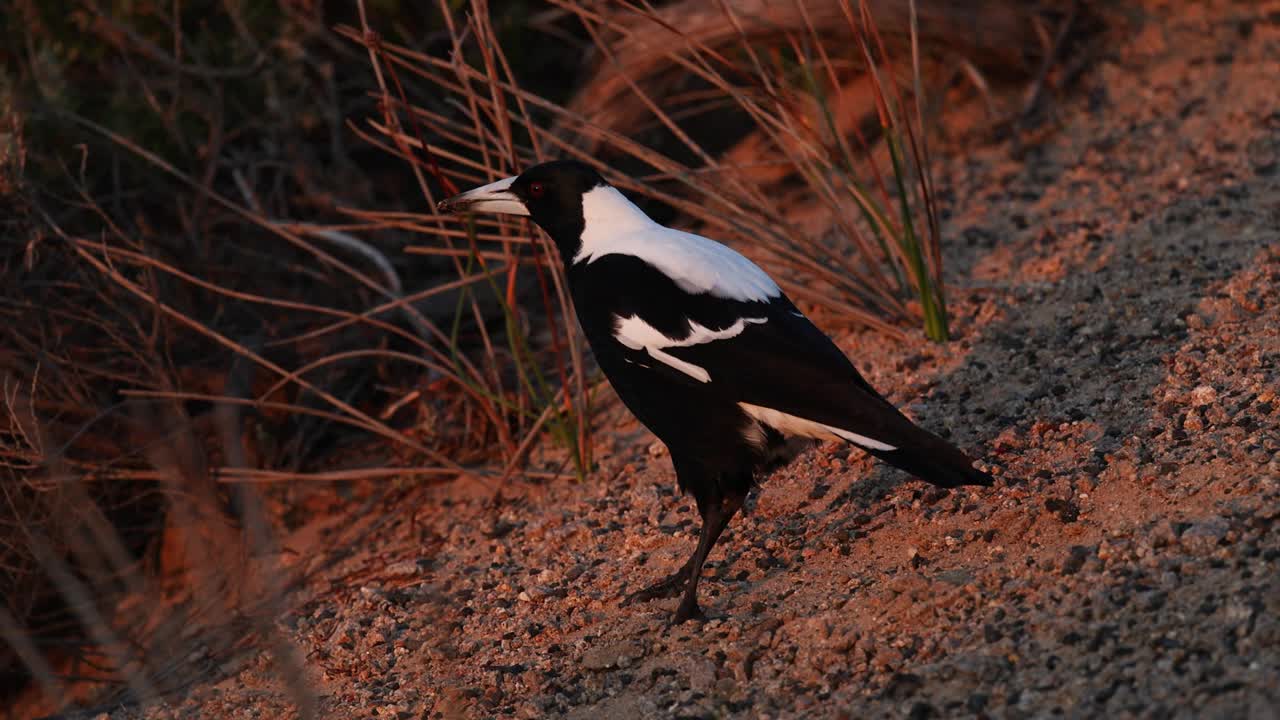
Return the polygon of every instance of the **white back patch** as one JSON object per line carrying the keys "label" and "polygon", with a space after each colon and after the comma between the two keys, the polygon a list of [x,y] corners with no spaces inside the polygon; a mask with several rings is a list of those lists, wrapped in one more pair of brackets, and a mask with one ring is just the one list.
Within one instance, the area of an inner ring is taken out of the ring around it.
{"label": "white back patch", "polygon": [[572,260],[573,264],[592,261],[609,254],[630,255],[645,261],[669,277],[683,290],[692,294],[709,293],[713,296],[740,301],[766,301],[781,294],[779,287],[764,271],[748,259],[727,246],[699,235],[668,228],[655,222],[616,189],[608,185],[599,185],[583,195],[584,228],[581,247]]}
{"label": "white back patch", "polygon": [[710,374],[702,367],[670,355],[664,349],[672,347],[685,347],[732,338],[742,333],[748,323],[759,324],[767,322],[767,318],[739,318],[729,327],[719,330],[710,329],[690,320],[690,334],[681,339],[671,338],[649,324],[637,315],[627,317],[615,316],[614,338],[623,345],[634,350],[645,350],[651,357],[704,383],[710,382]]}
{"label": "white back patch", "polygon": [[738,405],[751,417],[771,427],[785,435],[807,437],[822,440],[845,440],[866,449],[885,451],[893,451],[897,447],[852,432],[814,421],[802,418],[773,409],[741,402]]}

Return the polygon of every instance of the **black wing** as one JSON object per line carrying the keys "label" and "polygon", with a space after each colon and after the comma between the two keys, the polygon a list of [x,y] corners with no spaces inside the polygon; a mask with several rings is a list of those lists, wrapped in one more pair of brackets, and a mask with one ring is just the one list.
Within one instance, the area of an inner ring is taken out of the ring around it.
{"label": "black wing", "polygon": [[[676,385],[700,386],[734,403],[745,402],[837,427],[897,447],[901,432],[912,424],[864,380],[844,354],[781,293],[767,301],[743,301],[683,291],[675,282],[639,258],[610,254],[587,265],[570,267],[578,315],[597,356],[624,358],[662,376]],[[693,323],[713,331],[722,331],[744,320],[743,332],[729,338],[685,346],[673,344],[662,349],[665,353],[704,369],[711,379],[706,383],[642,350],[625,346],[615,335],[618,320],[635,316],[675,343],[691,335]]]}
{"label": "black wing", "polygon": [[827,336],[798,311],[783,294],[768,304],[764,323],[747,323],[740,334],[730,339],[667,349],[672,356],[708,369],[711,390],[732,400],[767,408],[858,434],[895,447],[902,447],[914,438],[914,426],[863,378],[848,359]]}
{"label": "black wing", "polygon": [[[944,440],[913,424],[867,382],[829,338],[813,324],[781,293],[767,301],[743,301],[686,292],[664,275],[635,257],[606,255],[573,280],[579,315],[597,355],[629,359],[632,365],[662,376],[675,386],[700,387],[732,403],[747,403],[837,428],[892,447],[891,451],[868,449],[882,459],[939,485],[988,484],[991,477],[971,467],[972,460]],[[637,317],[672,341],[661,352],[706,371],[706,382],[644,349],[629,348],[615,337],[617,318]],[[713,331],[725,330],[744,320],[743,330],[732,337],[687,345],[678,344],[693,332],[693,323]]]}
{"label": "black wing", "polygon": [[748,324],[742,333],[728,340],[668,349],[673,356],[708,369],[712,392],[720,391],[733,400],[780,411],[807,420],[819,422],[892,447],[888,450],[857,443],[870,453],[933,484],[948,487],[960,485],[990,485],[994,479],[988,474],[973,467],[971,458],[945,440],[911,422],[877,392],[861,376],[829,338],[801,315],[783,295],[770,304],[767,323]]}

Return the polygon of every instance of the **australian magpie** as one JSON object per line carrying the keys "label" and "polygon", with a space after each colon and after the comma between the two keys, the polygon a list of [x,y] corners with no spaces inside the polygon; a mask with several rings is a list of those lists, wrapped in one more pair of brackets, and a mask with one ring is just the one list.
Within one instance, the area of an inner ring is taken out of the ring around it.
{"label": "australian magpie", "polygon": [[696,550],[684,566],[668,578],[631,596],[628,601],[683,595],[674,622],[702,616],[695,593],[706,556],[762,474],[793,456],[794,438],[845,441],[936,486],[990,485],[993,477],[973,467],[971,459],[948,442],[915,425],[871,387],[834,343],[805,317],[760,267],[722,243],[658,224],[588,165],[573,161],[554,161],[531,167],[521,175],[496,181],[440,202],[440,212],[488,212],[531,217],[554,242],[565,265],[577,316],[598,362],[623,402],[669,449],[680,488],[694,497],[703,522]]}

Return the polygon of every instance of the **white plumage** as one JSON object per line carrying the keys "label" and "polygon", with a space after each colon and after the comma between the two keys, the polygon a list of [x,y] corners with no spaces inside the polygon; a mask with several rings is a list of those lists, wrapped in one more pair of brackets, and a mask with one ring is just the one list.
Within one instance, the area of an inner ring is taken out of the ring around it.
{"label": "white plumage", "polygon": [[581,238],[581,246],[571,263],[591,262],[608,254],[628,255],[642,259],[669,277],[683,290],[690,293],[708,293],[716,297],[740,301],[767,301],[780,295],[780,288],[764,271],[748,259],[725,245],[698,235],[669,228],[657,223],[612,186],[600,185],[581,196],[585,225]]}
{"label": "white plumage", "polygon": [[651,357],[704,383],[710,382],[711,377],[707,370],[697,365],[675,357],[664,351],[668,347],[685,347],[732,338],[742,333],[748,323],[759,324],[767,322],[766,318],[740,318],[727,328],[715,330],[703,326],[693,321],[689,321],[690,333],[683,338],[672,338],[653,327],[636,314],[625,318],[615,316],[615,339],[630,349],[646,351]]}
{"label": "white plumage", "polygon": [[770,408],[739,402],[739,407],[757,421],[771,427],[786,436],[806,437],[821,440],[845,440],[867,449],[886,451],[894,451],[896,447],[847,430],[799,417]]}

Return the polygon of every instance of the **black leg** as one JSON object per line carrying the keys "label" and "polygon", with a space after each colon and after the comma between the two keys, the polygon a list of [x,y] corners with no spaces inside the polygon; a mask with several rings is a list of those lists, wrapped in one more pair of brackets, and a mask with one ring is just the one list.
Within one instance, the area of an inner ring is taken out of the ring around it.
{"label": "black leg", "polygon": [[709,501],[701,506],[703,521],[698,545],[687,566],[689,570],[688,582],[682,599],[673,618],[673,623],[678,624],[690,619],[702,618],[703,614],[697,602],[697,587],[704,562],[723,531],[733,517],[743,504],[744,496],[733,495]]}
{"label": "black leg", "polygon": [[624,607],[637,602],[646,602],[657,599],[666,598],[672,598],[678,596],[685,587],[692,567],[693,561],[692,556],[680,569],[663,579],[627,596],[623,600],[621,604]]}
{"label": "black leg", "polygon": [[[630,595],[623,599],[622,607],[638,602],[645,602],[656,599],[677,597],[686,586],[693,564],[693,556],[678,570],[665,578]],[[688,455],[673,453],[672,458],[681,490],[693,493],[696,498],[699,494],[713,487],[707,483],[714,480],[699,463],[688,461]],[[702,512],[702,506],[699,502],[699,511]]]}

